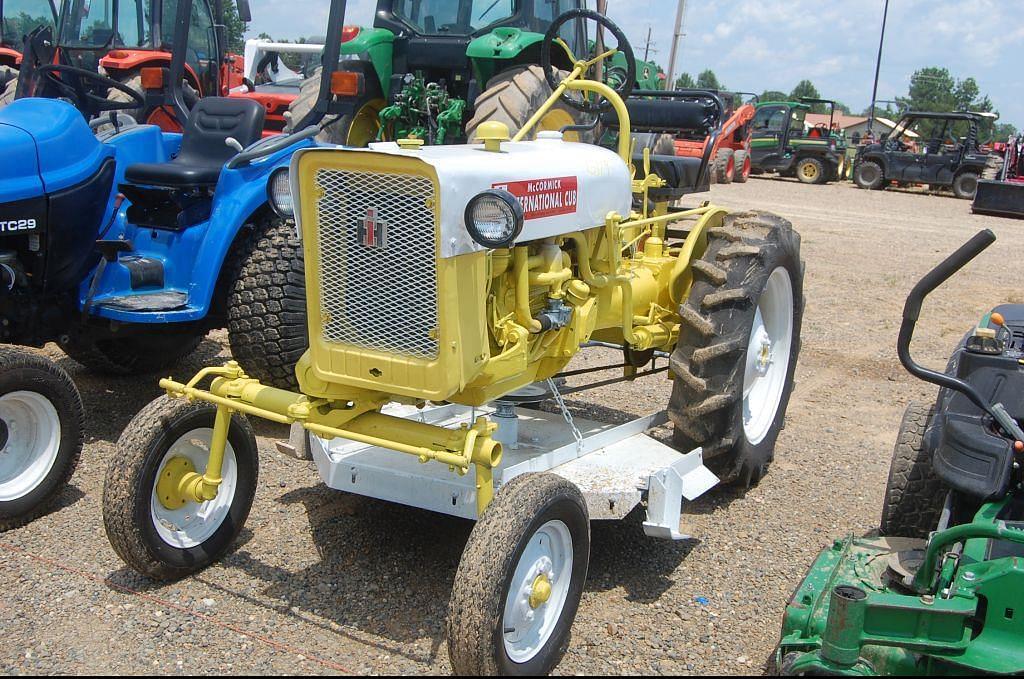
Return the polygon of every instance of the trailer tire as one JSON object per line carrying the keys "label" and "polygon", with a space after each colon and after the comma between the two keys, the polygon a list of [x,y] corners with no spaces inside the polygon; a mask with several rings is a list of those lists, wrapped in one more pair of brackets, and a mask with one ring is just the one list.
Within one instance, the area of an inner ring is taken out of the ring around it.
{"label": "trailer tire", "polygon": [[938,524],[946,496],[945,487],[934,471],[930,451],[924,448],[925,432],[935,413],[935,407],[913,402],[907,406],[902,418],[891,462],[881,514],[880,535],[914,538],[925,538]]}
{"label": "trailer tire", "polygon": [[885,184],[884,172],[881,165],[873,161],[863,161],[858,163],[854,172],[854,181],[858,187],[868,190],[876,190],[883,189]]}
{"label": "trailer tire", "polygon": [[956,176],[952,185],[952,189],[956,197],[960,199],[973,200],[976,194],[978,185],[979,177],[977,173],[970,171],[965,171]]}
{"label": "trailer tire", "polygon": [[174,326],[161,325],[159,330],[148,332],[136,332],[123,337],[99,336],[87,330],[73,333],[58,339],[57,344],[68,356],[91,371],[108,375],[150,374],[178,363],[197,349],[207,334],[207,326],[181,323]]}
{"label": "trailer tire", "polygon": [[737,183],[746,183],[751,173],[751,160],[747,151],[743,150],[737,150],[734,155],[734,161],[736,169],[733,181]]}
{"label": "trailer tire", "polygon": [[[36,354],[7,347],[0,347],[0,532],[26,524],[43,514],[66,485],[77,465],[82,451],[84,424],[84,410],[80,394],[68,374],[54,362]],[[19,455],[18,446],[30,447]]]}
{"label": "trailer tire", "polygon": [[[479,95],[474,103],[474,115],[466,124],[466,137],[472,144],[477,129],[484,122],[501,122],[508,126],[510,134],[514,136],[541,106],[552,93],[542,68],[536,64],[505,69],[488,81],[486,89]],[[574,125],[584,122],[584,115],[559,100],[541,120],[534,131],[557,130],[566,125]],[[594,131],[566,132],[565,140],[592,143],[595,139]]]}
{"label": "trailer tire", "polygon": [[[183,456],[209,459],[208,436],[214,425],[216,406],[202,401],[192,402],[164,395],[151,402],[129,423],[117,443],[116,452],[107,470],[103,491],[102,506],[105,531],[113,549],[129,567],[154,580],[176,580],[202,570],[228,551],[244,525],[252,505],[258,479],[258,450],[253,430],[245,416],[232,414],[222,471],[223,481],[214,500],[203,503],[203,514],[194,510],[197,505],[191,502],[177,510],[192,512],[178,517],[164,507],[156,496],[158,478],[169,471],[168,462]],[[195,470],[201,474],[200,465],[194,464]]]}
{"label": "trailer tire", "polygon": [[[553,670],[568,649],[572,625],[583,592],[589,564],[590,538],[589,517],[585,500],[576,486],[558,475],[547,473],[528,473],[514,478],[499,490],[472,531],[455,576],[447,620],[447,645],[454,674],[461,675],[544,675]],[[523,596],[525,582],[533,582],[533,593],[543,573],[549,592],[537,606]],[[518,637],[508,631],[511,624],[529,625],[529,629]],[[536,647],[524,646],[524,638],[536,632]]]}
{"label": "trailer tire", "polygon": [[688,298],[679,305],[681,323],[678,343],[670,359],[673,388],[668,410],[675,427],[675,447],[684,452],[702,446],[705,462],[724,482],[750,487],[763,476],[773,458],[775,442],[783,426],[799,350],[804,299],[802,288],[804,268],[800,256],[800,236],[786,219],[768,213],[750,212],[727,215],[722,226],[709,229],[707,250],[691,264],[693,282]]}
{"label": "trailer tire", "polygon": [[733,182],[736,168],[735,161],[735,151],[731,148],[721,148],[716,155],[716,163],[715,167],[717,176],[717,183],[724,184],[729,184]]}
{"label": "trailer tire", "polygon": [[257,220],[254,229],[233,252],[228,271],[232,277],[227,301],[228,337],[232,355],[244,367],[248,374],[267,385],[290,390],[299,388],[294,367],[308,347],[303,253],[294,222],[273,216],[266,216]]}

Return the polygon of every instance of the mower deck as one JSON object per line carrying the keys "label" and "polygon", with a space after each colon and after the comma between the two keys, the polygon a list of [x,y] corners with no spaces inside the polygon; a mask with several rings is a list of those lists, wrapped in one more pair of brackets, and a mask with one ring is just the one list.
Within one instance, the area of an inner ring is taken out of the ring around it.
{"label": "mower deck", "polygon": [[[609,520],[622,519],[646,498],[648,511],[643,530],[650,536],[671,539],[686,539],[678,530],[682,499],[693,500],[717,484],[718,480],[703,464],[700,448],[683,454],[643,433],[667,421],[664,411],[616,425],[577,418],[573,420],[583,438],[578,444],[561,414],[521,408],[517,409],[518,447],[506,446],[500,466],[494,470],[495,486],[500,487],[522,473],[551,471],[573,482],[584,495],[591,519]],[[326,484],[331,488],[469,519],[478,518],[474,475],[456,475],[440,464],[420,464],[415,457],[397,454],[393,451],[340,439],[327,440],[310,434],[308,450]],[[472,424],[476,416],[486,415],[507,428],[509,418],[495,417],[495,407],[474,408],[451,404],[419,410],[408,405],[385,408],[384,413],[452,428]]]}

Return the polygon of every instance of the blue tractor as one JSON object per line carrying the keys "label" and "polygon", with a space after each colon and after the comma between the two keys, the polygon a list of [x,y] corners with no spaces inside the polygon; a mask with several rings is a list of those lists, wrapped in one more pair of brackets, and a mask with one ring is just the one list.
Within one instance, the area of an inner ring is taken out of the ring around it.
{"label": "blue tractor", "polygon": [[[331,110],[330,78],[324,80],[321,100],[292,133],[263,139],[264,108],[252,99],[217,97],[202,98],[188,111],[181,86],[187,43],[191,0],[178,2],[174,57],[162,80],[169,84],[163,92],[131,93],[128,101],[112,101],[93,92],[112,86],[101,74],[66,64],[46,64],[37,70],[61,92],[61,99],[21,98],[0,111],[0,343],[36,347],[52,341],[85,367],[110,373],[131,374],[160,370],[191,353],[211,328],[228,326],[233,347],[260,378],[286,385],[292,381],[290,348],[281,344],[281,323],[290,322],[301,332],[296,354],[305,350],[305,324],[300,247],[293,221],[281,209],[290,196],[287,169],[293,151],[313,144],[319,119]],[[67,375],[54,373],[61,384],[28,404],[4,405],[9,393],[27,393],[37,381],[28,373],[4,368],[10,347],[0,347],[0,530],[26,518],[61,485],[81,447],[81,403]],[[182,133],[167,133],[152,125],[138,125],[117,111],[140,107],[143,97],[160,97],[159,104],[174,107],[185,124]],[[346,0],[333,0],[323,60],[327,73],[337,65]],[[299,283],[297,303],[288,304],[290,281]]]}

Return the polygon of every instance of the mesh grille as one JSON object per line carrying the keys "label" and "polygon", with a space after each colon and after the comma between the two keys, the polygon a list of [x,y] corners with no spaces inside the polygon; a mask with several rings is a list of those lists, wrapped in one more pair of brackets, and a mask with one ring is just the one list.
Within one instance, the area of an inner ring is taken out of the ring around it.
{"label": "mesh grille", "polygon": [[[320,263],[319,279],[322,309],[322,337],[327,341],[418,358],[436,358],[438,354],[434,212],[428,204],[433,197],[433,184],[428,178],[409,175],[326,169],[316,171],[315,181],[323,193],[317,204],[317,214]],[[367,245],[367,219],[374,221],[372,245]]]}

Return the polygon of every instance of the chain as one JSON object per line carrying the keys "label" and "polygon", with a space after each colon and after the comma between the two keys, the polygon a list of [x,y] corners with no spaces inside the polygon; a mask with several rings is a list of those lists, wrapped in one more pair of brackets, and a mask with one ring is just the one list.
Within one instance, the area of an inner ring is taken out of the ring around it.
{"label": "chain", "polygon": [[577,455],[582,456],[584,452],[583,441],[583,435],[575,424],[571,413],[567,407],[552,378],[546,380],[548,386],[551,391],[564,419],[569,426],[576,443]]}

